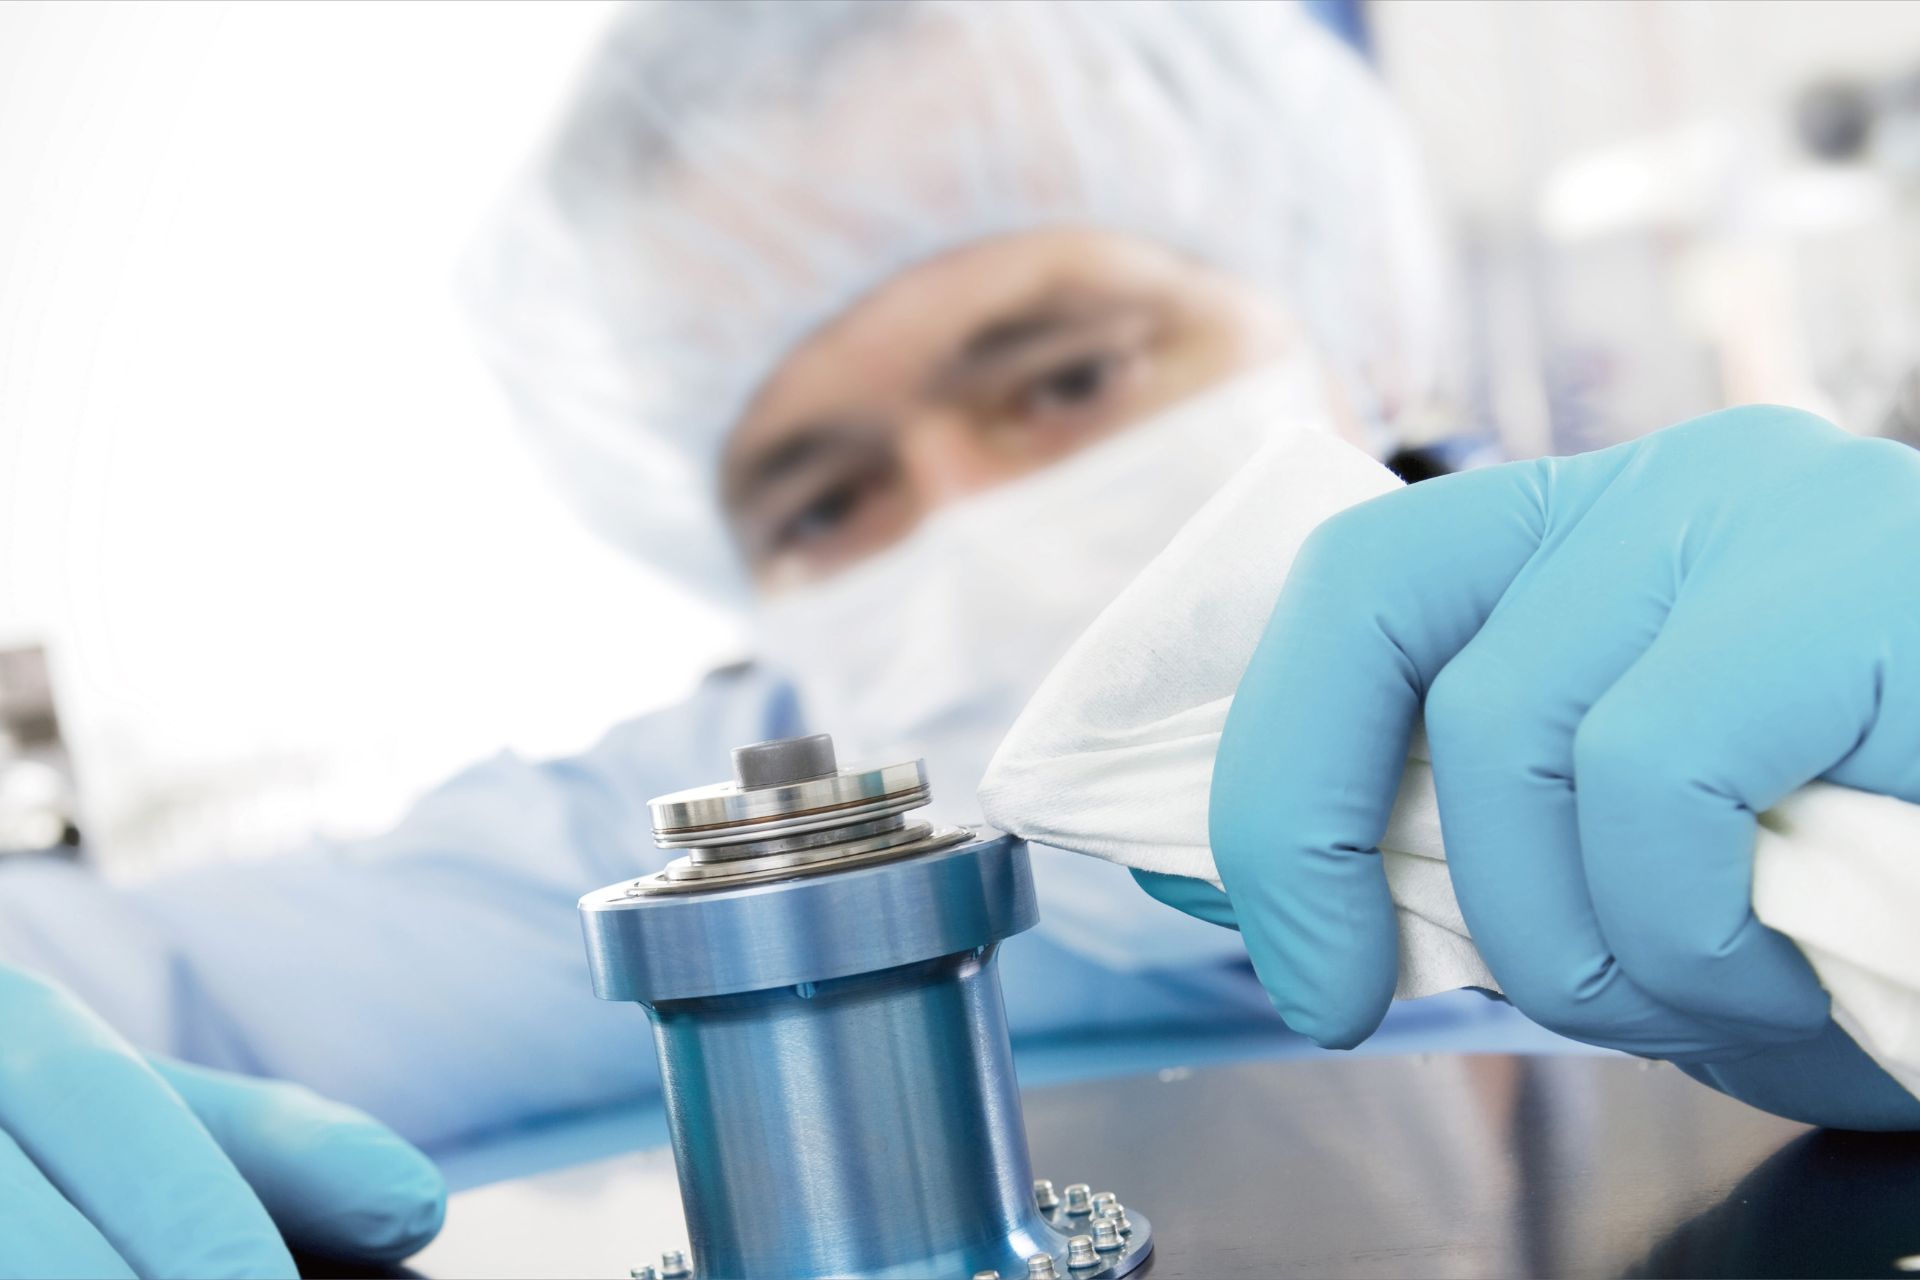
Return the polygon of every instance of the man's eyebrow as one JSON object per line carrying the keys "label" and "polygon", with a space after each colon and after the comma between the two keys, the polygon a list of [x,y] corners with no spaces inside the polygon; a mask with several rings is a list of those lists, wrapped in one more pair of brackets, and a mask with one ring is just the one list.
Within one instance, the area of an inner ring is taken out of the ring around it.
{"label": "man's eyebrow", "polygon": [[993,320],[969,336],[953,363],[973,365],[992,362],[1039,339],[1049,336],[1084,316],[1086,308],[1064,306],[1056,301],[1049,301],[1022,313]]}
{"label": "man's eyebrow", "polygon": [[1042,298],[1013,313],[990,320],[971,333],[959,349],[937,372],[930,384],[939,388],[967,379],[1015,357],[1030,347],[1099,319],[1124,302],[1080,296],[1054,296]]}
{"label": "man's eyebrow", "polygon": [[863,431],[848,423],[828,420],[804,425],[725,467],[724,499],[731,508],[747,505],[762,492],[796,473],[838,454],[859,451],[863,441],[872,435],[872,431]]}

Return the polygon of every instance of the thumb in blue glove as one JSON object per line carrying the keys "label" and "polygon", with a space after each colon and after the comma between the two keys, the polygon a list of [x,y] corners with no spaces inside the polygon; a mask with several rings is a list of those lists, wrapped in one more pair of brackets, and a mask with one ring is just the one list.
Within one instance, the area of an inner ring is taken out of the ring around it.
{"label": "thumb in blue glove", "polygon": [[391,1262],[417,1249],[436,1233],[444,1211],[444,1184],[429,1160],[368,1117],[293,1086],[233,1076],[140,1055],[62,988],[24,972],[0,967],[0,1276],[291,1276],[296,1273],[286,1244],[344,1259]]}

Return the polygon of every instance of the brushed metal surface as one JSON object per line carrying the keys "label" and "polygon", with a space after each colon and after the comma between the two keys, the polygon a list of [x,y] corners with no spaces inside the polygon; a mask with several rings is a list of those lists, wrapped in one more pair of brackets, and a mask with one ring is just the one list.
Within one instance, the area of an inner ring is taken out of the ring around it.
{"label": "brushed metal surface", "polygon": [[1025,843],[995,836],[824,874],[796,873],[772,883],[715,883],[680,895],[635,894],[629,882],[583,897],[581,915],[596,994],[643,1004],[652,1027],[691,1251],[700,1275],[718,1280],[914,1280],[929,1275],[1026,1274],[1035,1257],[1086,1277],[1124,1275],[1151,1252],[1151,1224],[1140,1214],[1123,1248],[1070,1265],[1076,1231],[1064,1231],[1036,1206],[997,966],[997,943],[1038,921]]}
{"label": "brushed metal surface", "polygon": [[1066,1255],[1067,1238],[1037,1209],[992,947],[835,981],[700,1000],[662,1002],[651,1009],[690,1242],[704,1274],[716,1277],[879,1277],[970,1276],[982,1268],[1023,1276],[1031,1254]]}
{"label": "brushed metal surface", "polygon": [[650,1002],[773,988],[864,973],[987,946],[1031,926],[1039,919],[1026,846],[1017,840],[1001,836],[812,878],[792,878],[684,895],[632,896],[618,883],[583,897],[580,907],[594,991],[604,999]]}

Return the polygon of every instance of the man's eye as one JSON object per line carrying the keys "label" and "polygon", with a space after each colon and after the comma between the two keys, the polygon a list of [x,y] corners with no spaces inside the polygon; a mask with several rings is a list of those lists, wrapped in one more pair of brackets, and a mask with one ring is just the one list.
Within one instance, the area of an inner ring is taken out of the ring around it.
{"label": "man's eye", "polygon": [[1030,413],[1043,413],[1080,409],[1099,400],[1110,389],[1124,357],[1104,352],[1082,357],[1057,367],[1030,385],[1024,397],[1022,408]]}
{"label": "man's eye", "polygon": [[773,541],[775,549],[797,548],[830,537],[850,520],[863,499],[864,485],[850,481],[837,484],[820,492],[778,525]]}

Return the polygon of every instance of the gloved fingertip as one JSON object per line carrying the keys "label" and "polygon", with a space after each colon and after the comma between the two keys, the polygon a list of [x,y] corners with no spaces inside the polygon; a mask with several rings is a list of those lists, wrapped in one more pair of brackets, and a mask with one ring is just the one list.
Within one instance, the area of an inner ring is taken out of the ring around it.
{"label": "gloved fingertip", "polygon": [[1137,868],[1129,868],[1130,877],[1150,896],[1168,905],[1177,905],[1169,899],[1176,890],[1172,882],[1175,878],[1163,873],[1144,870]]}
{"label": "gloved fingertip", "polygon": [[1234,887],[1241,926],[1257,975],[1288,1027],[1329,1049],[1351,1049],[1366,1040],[1387,1016],[1398,981],[1399,955],[1395,908],[1378,866],[1328,860],[1308,866],[1322,875],[1296,875],[1283,886],[1260,879]]}
{"label": "gloved fingertip", "polygon": [[413,1169],[407,1178],[396,1178],[392,1195],[396,1212],[384,1239],[367,1241],[367,1256],[378,1261],[395,1261],[418,1251],[439,1234],[447,1219],[447,1181],[437,1165],[415,1147],[404,1149]]}
{"label": "gloved fingertip", "polygon": [[1130,874],[1147,894],[1166,905],[1208,923],[1238,931],[1239,925],[1232,905],[1224,891],[1209,883],[1192,877],[1133,869]]}
{"label": "gloved fingertip", "polygon": [[1306,1036],[1322,1049],[1335,1050],[1349,1050],[1357,1047],[1372,1035],[1384,1018],[1385,1010],[1374,1013],[1364,1010],[1357,1015],[1349,1014],[1332,1016],[1301,1010],[1290,1013],[1282,1008],[1281,1013],[1290,1028]]}
{"label": "gloved fingertip", "polygon": [[439,1169],[423,1152],[361,1111],[286,1082],[240,1077],[155,1057],[154,1065],[185,1097],[246,1178],[289,1243],[307,1252],[345,1260],[391,1263],[416,1251],[434,1237],[445,1219],[446,1187]]}
{"label": "gloved fingertip", "polygon": [[[268,1203],[289,1240],[303,1247],[335,1257],[372,1262],[396,1262],[433,1240],[444,1222],[447,1192],[443,1174],[425,1154],[387,1130],[367,1121],[339,1123],[307,1145],[308,1170],[298,1186],[280,1185]],[[289,1204],[296,1191],[301,1204]]]}
{"label": "gloved fingertip", "polygon": [[357,1255],[373,1262],[394,1262],[411,1255],[432,1241],[443,1227],[447,1206],[447,1189],[443,1175],[430,1159],[409,1145],[388,1175],[386,1221],[370,1220],[359,1234]]}
{"label": "gloved fingertip", "polygon": [[[1352,1049],[1370,1037],[1384,1019],[1392,1000],[1396,971],[1391,962],[1383,972],[1370,972],[1369,956],[1354,956],[1349,964],[1330,973],[1315,974],[1301,965],[1291,965],[1249,934],[1250,950],[1256,971],[1274,1007],[1289,1028],[1324,1049]],[[1386,958],[1390,963],[1395,957],[1391,951]]]}

